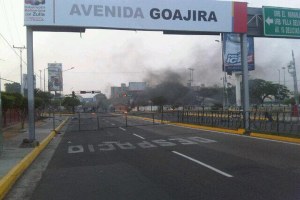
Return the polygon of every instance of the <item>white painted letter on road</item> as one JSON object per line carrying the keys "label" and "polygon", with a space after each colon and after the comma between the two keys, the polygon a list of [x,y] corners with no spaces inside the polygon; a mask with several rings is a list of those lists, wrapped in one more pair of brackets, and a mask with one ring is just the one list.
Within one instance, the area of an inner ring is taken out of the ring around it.
{"label": "white painted letter on road", "polygon": [[103,142],[105,143],[103,144],[99,144],[98,147],[99,145],[99,150],[102,151],[109,151],[117,149],[113,146],[113,144],[112,143],[114,142]]}
{"label": "white painted letter on road", "polygon": [[84,149],[82,145],[77,145],[73,146],[69,146],[68,149],[68,153],[80,153],[84,152]]}

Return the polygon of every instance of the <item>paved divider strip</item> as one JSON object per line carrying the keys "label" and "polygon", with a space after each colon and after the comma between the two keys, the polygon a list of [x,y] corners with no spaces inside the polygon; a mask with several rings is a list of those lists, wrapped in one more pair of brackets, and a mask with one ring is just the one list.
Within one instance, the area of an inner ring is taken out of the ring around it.
{"label": "paved divider strip", "polygon": [[[230,133],[235,134],[243,135],[245,133],[245,129],[241,129],[235,130],[220,128],[211,127],[198,125],[189,124],[179,123],[167,121],[163,121],[163,123],[167,123],[176,125],[177,126],[185,127],[190,128],[213,131]],[[289,137],[279,136],[269,134],[257,133],[254,132],[250,133],[250,135],[251,137],[255,137],[273,140],[287,142],[295,143],[299,143],[300,145],[300,138],[293,138]],[[135,116],[133,117],[138,118],[149,121],[153,120],[154,119],[148,118]],[[157,120],[155,119],[154,121],[157,123],[161,122],[161,120]]]}
{"label": "paved divider strip", "polygon": [[296,138],[287,137],[281,136],[272,135],[268,134],[256,133],[251,133],[250,136],[255,137],[267,139],[281,141],[285,142],[298,143],[300,144],[300,139]]}
{"label": "paved divider strip", "polygon": [[67,122],[69,118],[65,120],[54,130],[41,142],[39,146],[36,147],[27,155],[16,165],[0,180],[0,200],[2,200],[25,170],[27,169],[36,158],[45,148],[57,133]]}

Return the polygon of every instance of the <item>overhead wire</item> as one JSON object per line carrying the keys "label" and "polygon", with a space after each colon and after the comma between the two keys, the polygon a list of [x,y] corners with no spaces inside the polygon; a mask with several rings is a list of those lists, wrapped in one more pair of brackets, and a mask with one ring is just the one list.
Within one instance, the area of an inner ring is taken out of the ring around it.
{"label": "overhead wire", "polygon": [[19,43],[21,43],[21,39],[19,29],[17,27],[16,23],[15,12],[14,8],[16,7],[12,6],[12,1],[10,0],[9,3],[12,14],[14,26],[15,30],[16,30],[17,36]]}
{"label": "overhead wire", "polygon": [[10,24],[10,22],[6,9],[5,1],[4,0],[0,1],[2,2],[2,7],[1,5],[5,19],[4,20],[7,25],[7,29],[8,29],[11,41],[14,43],[14,40]]}
{"label": "overhead wire", "polygon": [[17,83],[17,82],[3,78],[0,78],[2,80],[11,82],[16,83]]}
{"label": "overhead wire", "polygon": [[[5,42],[10,48],[22,61],[22,63],[24,63],[27,67],[27,64],[23,59],[13,47],[4,36],[0,33],[0,35]],[[38,77],[40,77],[35,71],[34,74],[35,75]]]}

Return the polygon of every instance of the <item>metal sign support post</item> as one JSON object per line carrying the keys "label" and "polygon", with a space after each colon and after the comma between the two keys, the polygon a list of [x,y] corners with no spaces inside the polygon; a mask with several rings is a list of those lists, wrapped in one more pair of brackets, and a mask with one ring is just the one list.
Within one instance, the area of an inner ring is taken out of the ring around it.
{"label": "metal sign support post", "polygon": [[35,121],[34,116],[35,112],[34,105],[34,83],[33,64],[33,31],[31,27],[27,26],[27,61],[28,87],[28,124],[29,138],[28,138],[30,142],[34,142],[36,138],[35,137]]}
{"label": "metal sign support post", "polygon": [[249,129],[249,110],[250,112],[249,106],[250,108],[249,101],[249,79],[248,62],[247,57],[248,53],[247,44],[247,35],[248,34],[244,33],[240,35],[241,41],[241,58],[243,77],[243,96],[244,96],[243,100],[243,104],[244,122],[246,133]]}

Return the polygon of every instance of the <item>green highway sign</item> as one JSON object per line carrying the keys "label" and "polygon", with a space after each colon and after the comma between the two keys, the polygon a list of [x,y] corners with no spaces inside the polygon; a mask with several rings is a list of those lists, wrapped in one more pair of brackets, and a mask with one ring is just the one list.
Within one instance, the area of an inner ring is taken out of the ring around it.
{"label": "green highway sign", "polygon": [[266,36],[285,37],[300,37],[300,9],[287,8],[273,7],[263,7],[264,32],[265,37]]}

